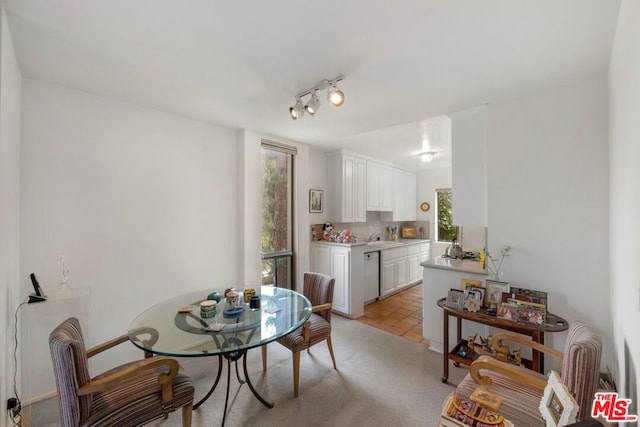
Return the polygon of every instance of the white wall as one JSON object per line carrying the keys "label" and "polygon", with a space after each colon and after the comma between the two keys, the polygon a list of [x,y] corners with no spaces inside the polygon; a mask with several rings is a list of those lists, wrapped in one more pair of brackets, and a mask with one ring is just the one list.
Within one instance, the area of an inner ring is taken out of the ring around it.
{"label": "white wall", "polygon": [[447,188],[451,188],[452,182],[452,172],[451,167],[445,167],[443,168],[436,168],[420,170],[417,173],[417,193],[418,203],[425,201],[432,205],[428,212],[424,212],[418,208],[417,213],[417,221],[429,221],[429,234],[431,241],[431,257],[435,257],[444,254],[449,243],[437,243],[436,236],[437,219],[435,215],[436,211],[437,201],[435,195],[436,189]]}
{"label": "white wall", "polygon": [[609,72],[610,145],[609,149],[610,165],[610,264],[611,301],[616,358],[619,371],[618,390],[634,401],[634,414],[638,414],[640,391],[640,343],[638,329],[640,322],[640,264],[637,259],[640,248],[640,170],[637,163],[640,158],[640,75],[640,3],[635,0],[623,0],[621,5]]}
{"label": "white wall", "polygon": [[[497,254],[506,244],[513,247],[512,255],[503,263],[507,278],[512,284],[549,292],[549,309],[570,321],[581,319],[594,326],[603,338],[604,350],[603,365],[613,366],[611,312],[609,304],[608,219],[607,88],[605,73],[573,80],[562,86],[554,87],[522,98],[488,104],[487,168],[488,180],[488,249]],[[548,334],[547,342],[559,349],[563,348],[566,334]]]}
{"label": "white wall", "polygon": [[[0,202],[0,314],[0,330],[5,331],[4,337],[0,342],[0,377],[1,381],[0,394],[0,404],[4,405],[8,398],[13,395],[12,379],[15,368],[13,358],[13,333],[5,333],[14,330],[13,314],[18,306],[22,294],[19,290],[20,276],[20,183],[21,75],[15,54],[4,9],[0,13]],[[0,419],[0,426],[4,427],[8,423],[4,414]]]}
{"label": "white wall", "polygon": [[[310,224],[321,224],[330,221],[329,214],[332,210],[331,203],[331,197],[329,197],[327,176],[328,162],[326,152],[314,147],[310,147],[309,153],[308,176],[309,189],[318,189],[324,191],[323,208],[323,213],[309,213],[309,218]],[[308,237],[310,238],[310,228]],[[308,204],[306,208],[308,213]],[[307,198],[308,201],[308,193]]]}
{"label": "white wall", "polygon": [[[62,253],[71,272],[70,286],[88,287],[91,293],[89,321],[89,345],[102,342],[125,332],[134,317],[148,307],[178,293],[191,290],[221,288],[238,283],[243,274],[237,248],[239,236],[237,166],[238,147],[236,131],[42,82],[25,79],[23,87],[23,116],[21,258],[22,296],[29,292],[28,274],[35,271],[45,292],[54,292],[62,276],[56,261]],[[122,346],[111,355],[113,364],[139,352],[129,346]]]}

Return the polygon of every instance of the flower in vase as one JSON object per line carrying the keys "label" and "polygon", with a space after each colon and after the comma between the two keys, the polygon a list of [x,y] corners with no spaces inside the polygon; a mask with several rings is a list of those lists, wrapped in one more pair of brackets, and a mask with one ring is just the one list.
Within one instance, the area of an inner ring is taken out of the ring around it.
{"label": "flower in vase", "polygon": [[487,250],[485,256],[485,267],[493,277],[497,280],[501,280],[502,268],[503,262],[505,257],[509,256],[512,249],[511,246],[507,245],[501,250],[501,254],[499,258],[494,258]]}

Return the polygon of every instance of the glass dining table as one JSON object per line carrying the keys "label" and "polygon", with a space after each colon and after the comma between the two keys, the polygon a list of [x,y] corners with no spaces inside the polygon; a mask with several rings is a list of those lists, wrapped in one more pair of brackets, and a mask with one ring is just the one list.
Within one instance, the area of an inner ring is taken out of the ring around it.
{"label": "glass dining table", "polygon": [[[176,296],[149,308],[136,317],[130,324],[128,335],[132,343],[144,351],[148,357],[154,354],[177,357],[218,357],[218,369],[216,378],[209,391],[192,407],[196,409],[212,395],[220,380],[224,364],[223,358],[227,360],[227,382],[225,403],[222,426],[226,419],[232,363],[235,365],[236,376],[240,384],[246,383],[256,398],[269,408],[275,406],[260,395],[254,387],[247,372],[247,353],[249,349],[262,346],[285,336],[300,328],[310,318],[312,307],[310,301],[303,295],[291,290],[269,286],[255,287],[256,295],[260,297],[259,308],[250,308],[250,303],[244,303],[241,292],[239,306],[229,307],[223,297],[212,312],[201,312],[200,302],[204,302],[213,290],[202,290]],[[242,359],[244,378],[241,378],[237,362]],[[217,290],[221,295],[223,290]]]}

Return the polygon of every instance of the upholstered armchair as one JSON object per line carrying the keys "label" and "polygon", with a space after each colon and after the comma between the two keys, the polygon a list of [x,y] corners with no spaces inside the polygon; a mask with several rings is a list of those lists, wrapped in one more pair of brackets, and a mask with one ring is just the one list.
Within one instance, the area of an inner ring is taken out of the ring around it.
{"label": "upholstered armchair", "polygon": [[[498,411],[517,426],[545,426],[539,408],[548,379],[543,375],[525,368],[496,360],[488,356],[482,356],[470,365],[468,374],[457,387],[455,394],[460,398],[469,399],[472,392],[480,385],[489,386],[489,390],[503,398],[502,406]],[[599,338],[591,328],[580,321],[576,321],[570,326],[563,353],[532,341],[525,337],[511,333],[498,333],[493,336],[493,342],[498,351],[509,351],[503,342],[507,341],[530,347],[562,361],[561,379],[575,398],[579,406],[577,421],[589,419],[592,403],[599,381],[602,346]]]}
{"label": "upholstered armchair", "polygon": [[49,342],[55,377],[62,427],[95,426],[137,426],[158,418],[167,418],[168,414],[178,408],[182,408],[182,426],[191,426],[192,405],[194,396],[194,387],[191,380],[183,371],[176,360],[166,357],[151,357],[121,365],[92,378],[89,373],[88,360],[91,357],[128,340],[127,334],[90,349],[86,349],[78,318],[69,318],[56,327],[50,335]]}
{"label": "upholstered armchair", "polygon": [[[310,319],[299,329],[277,341],[292,351],[293,355],[293,368],[294,396],[297,397],[299,393],[299,382],[300,352],[306,349],[309,353],[309,347],[326,340],[334,369],[337,369],[331,338],[331,321],[333,294],[335,279],[320,273],[304,273],[303,294],[312,302],[312,313]],[[267,357],[267,345],[262,347],[263,371],[266,371]]]}

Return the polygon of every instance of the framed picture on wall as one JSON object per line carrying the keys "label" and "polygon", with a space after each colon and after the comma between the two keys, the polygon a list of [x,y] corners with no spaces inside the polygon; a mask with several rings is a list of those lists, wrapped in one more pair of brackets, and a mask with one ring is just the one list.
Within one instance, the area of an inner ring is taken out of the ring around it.
{"label": "framed picture on wall", "polygon": [[309,189],[309,213],[323,213],[323,190]]}

